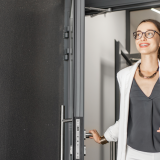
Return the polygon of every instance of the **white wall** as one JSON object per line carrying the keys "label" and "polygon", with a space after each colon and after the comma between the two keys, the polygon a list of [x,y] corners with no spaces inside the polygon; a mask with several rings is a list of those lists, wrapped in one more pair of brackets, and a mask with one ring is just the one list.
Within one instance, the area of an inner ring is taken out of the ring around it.
{"label": "white wall", "polygon": [[[135,43],[135,39],[133,37],[133,32],[136,31],[137,27],[142,20],[152,18],[150,19],[154,19],[160,22],[160,18],[159,14],[155,12],[150,9],[144,9],[146,10],[142,10],[134,11],[130,12],[130,48],[131,46],[130,51],[131,54],[135,53],[139,53],[136,47]],[[158,10],[160,10],[160,8],[155,8]]]}
{"label": "white wall", "polygon": [[133,37],[133,32],[137,31],[136,30],[136,27],[132,25],[134,24],[130,23],[130,50],[131,54],[135,53],[139,53],[136,47],[135,43],[135,39]]}
{"label": "white wall", "polygon": [[[115,63],[115,44],[114,40],[120,41],[125,48],[125,37],[126,31],[125,24],[126,26],[125,19],[125,11],[119,11],[115,12],[109,13],[105,15],[100,15],[93,18],[89,17],[85,17],[85,128],[87,132],[91,129],[97,129],[102,136],[107,128],[115,123]],[[110,144],[105,145],[102,149],[101,145],[97,144],[91,139],[86,139],[85,143],[87,147],[87,154],[84,160],[110,160]]]}

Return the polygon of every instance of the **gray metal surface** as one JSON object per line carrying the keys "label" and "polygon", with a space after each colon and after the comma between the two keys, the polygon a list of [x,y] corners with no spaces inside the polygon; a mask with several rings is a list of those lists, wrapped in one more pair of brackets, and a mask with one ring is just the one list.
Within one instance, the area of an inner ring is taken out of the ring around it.
{"label": "gray metal surface", "polygon": [[64,119],[65,111],[65,106],[63,105],[61,105],[61,147],[60,156],[61,154],[60,160],[64,160],[64,124],[67,123],[72,122],[72,119]]}
{"label": "gray metal surface", "polygon": [[63,78],[64,74],[63,69],[63,36],[64,14],[64,0],[19,0],[21,1],[13,0],[1,0],[0,3],[0,43],[0,121],[0,160],[51,160],[60,158],[60,105],[63,104],[63,95],[64,83]]}
{"label": "gray metal surface", "polygon": [[84,0],[75,0],[75,23],[75,38],[74,36],[75,41],[74,56],[75,54],[74,60],[75,58],[75,66],[74,64],[75,69],[74,71],[75,77],[74,81],[75,86],[74,91],[74,116],[77,117],[83,117],[84,115],[84,56],[85,52],[84,49],[85,37],[84,33],[85,33],[85,14]]}
{"label": "gray metal surface", "polygon": [[89,15],[88,16],[94,17],[98,15],[105,14],[112,11],[112,9],[111,8],[105,9],[98,8],[90,7],[86,7],[84,8],[92,11],[100,11],[98,13]]}
{"label": "gray metal surface", "polygon": [[73,160],[84,160],[84,117],[74,117],[73,120],[73,134],[74,132],[73,137]]}
{"label": "gray metal surface", "polygon": [[[79,141],[80,141],[79,145],[80,153],[79,158],[80,160],[84,160],[84,53],[85,35],[84,36],[85,28],[85,7],[84,0],[74,0],[74,109],[73,113],[74,119],[73,125],[76,126],[76,119],[80,119],[80,137]],[[73,156],[74,160],[76,159],[76,155],[77,150],[75,150],[76,148],[76,136],[75,138],[76,131],[74,127],[73,130],[73,134],[74,132],[73,138],[74,136],[73,143]]]}
{"label": "gray metal surface", "polygon": [[[111,0],[113,1],[107,0],[108,1],[103,0],[99,1],[95,0],[91,1],[93,0],[86,0],[86,2],[85,6],[88,7],[95,7],[104,9],[107,8],[112,8],[112,11],[130,10],[136,10],[156,7],[160,6],[160,1],[156,0]],[[86,10],[85,15],[91,15],[99,13],[96,11],[90,11]]]}
{"label": "gray metal surface", "polygon": [[134,4],[137,4],[149,2],[158,2],[158,0],[111,0],[113,1],[109,0],[98,0],[100,1],[94,0],[86,0],[85,2],[85,6],[88,7],[105,7],[103,8],[108,7],[123,6]]}
{"label": "gray metal surface", "polygon": [[[64,11],[65,17],[65,22],[64,27],[65,31],[67,29],[69,33],[69,37],[68,39],[64,39],[64,54],[68,53],[68,60],[66,61],[64,61],[64,88],[65,86],[64,92],[64,96],[65,114],[65,118],[73,118],[73,85],[74,87],[73,80],[73,66],[74,68],[73,49],[74,39],[72,38],[73,30],[73,7],[74,7],[72,2],[74,1],[70,0],[65,0],[65,13]],[[70,146],[71,146],[73,142],[72,134],[73,130],[72,132],[73,126],[72,128],[72,123],[67,123],[69,124],[65,124],[64,139],[64,158],[65,160],[69,160],[73,158],[72,157],[70,154]]]}
{"label": "gray metal surface", "polygon": [[[84,65],[84,33],[84,0],[73,0],[71,1],[66,1],[68,7],[67,7],[65,12],[67,15],[65,19],[65,28],[68,28],[69,32],[69,37],[68,39],[64,39],[65,46],[65,50],[67,50],[68,56],[68,61],[65,61],[65,95],[64,93],[66,110],[65,117],[68,118],[79,117],[83,118],[83,100],[84,92],[83,94],[84,77],[83,79],[84,73],[83,69]],[[65,160],[73,159],[74,153],[70,156],[70,149],[73,144],[73,131],[74,133],[73,123],[69,123],[71,124],[66,124],[65,129],[65,145],[64,156]],[[84,126],[83,121],[82,119],[81,122],[81,126]],[[82,156],[83,155],[79,156],[83,159],[84,155]],[[75,149],[73,145],[73,147],[73,152]],[[85,142],[81,142],[82,145]],[[80,153],[82,154],[82,149]],[[84,151],[84,147],[83,145],[83,149]],[[80,127],[83,128],[84,130],[84,127]]]}

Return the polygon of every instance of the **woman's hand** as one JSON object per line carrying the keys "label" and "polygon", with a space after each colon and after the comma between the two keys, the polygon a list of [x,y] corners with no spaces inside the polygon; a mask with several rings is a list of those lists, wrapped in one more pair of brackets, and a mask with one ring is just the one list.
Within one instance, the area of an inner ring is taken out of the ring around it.
{"label": "woman's hand", "polygon": [[160,132],[160,126],[158,131],[157,129],[157,132]]}
{"label": "woman's hand", "polygon": [[90,130],[89,133],[92,133],[93,137],[89,137],[90,139],[94,139],[94,141],[100,144],[100,140],[101,138],[98,132],[96,131],[98,130],[93,129],[95,130]]}

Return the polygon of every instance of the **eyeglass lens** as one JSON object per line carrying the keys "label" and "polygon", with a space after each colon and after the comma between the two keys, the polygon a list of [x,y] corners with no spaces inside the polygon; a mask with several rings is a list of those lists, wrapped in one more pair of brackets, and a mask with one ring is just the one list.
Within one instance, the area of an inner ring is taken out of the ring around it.
{"label": "eyeglass lens", "polygon": [[[154,35],[154,31],[147,31],[144,33],[147,38],[152,38]],[[143,33],[139,31],[135,32],[134,33],[134,38],[136,39],[140,39],[141,38]]]}

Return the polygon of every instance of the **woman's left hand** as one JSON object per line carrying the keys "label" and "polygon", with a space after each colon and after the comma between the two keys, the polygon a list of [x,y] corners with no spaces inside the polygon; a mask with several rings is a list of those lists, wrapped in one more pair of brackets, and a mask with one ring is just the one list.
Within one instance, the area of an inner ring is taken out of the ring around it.
{"label": "woman's left hand", "polygon": [[157,129],[157,132],[160,132],[160,126],[158,131]]}

